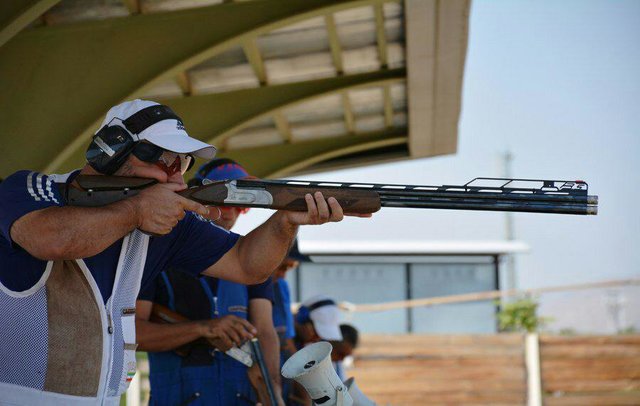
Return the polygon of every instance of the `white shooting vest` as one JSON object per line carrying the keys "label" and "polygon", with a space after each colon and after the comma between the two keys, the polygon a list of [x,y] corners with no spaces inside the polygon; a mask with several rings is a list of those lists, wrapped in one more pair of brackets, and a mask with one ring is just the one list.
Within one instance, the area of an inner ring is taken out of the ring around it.
{"label": "white shooting vest", "polygon": [[10,290],[0,283],[0,405],[65,405],[119,405],[120,397],[126,390],[135,372],[135,304],[147,255],[149,236],[135,230],[123,239],[111,296],[105,306],[97,285],[83,260],[67,261],[49,261],[43,275],[35,285],[26,291],[16,292]]}

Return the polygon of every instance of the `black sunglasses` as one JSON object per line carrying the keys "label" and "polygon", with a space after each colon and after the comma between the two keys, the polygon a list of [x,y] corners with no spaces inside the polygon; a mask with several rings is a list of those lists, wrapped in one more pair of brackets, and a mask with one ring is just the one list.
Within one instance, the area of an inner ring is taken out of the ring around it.
{"label": "black sunglasses", "polygon": [[[164,153],[169,151],[150,143],[144,142],[139,142],[133,147],[132,153],[134,156],[142,161],[150,163],[155,163],[159,161]],[[182,166],[181,173],[183,174],[192,168],[195,162],[195,158],[189,154],[175,154],[180,157]]]}

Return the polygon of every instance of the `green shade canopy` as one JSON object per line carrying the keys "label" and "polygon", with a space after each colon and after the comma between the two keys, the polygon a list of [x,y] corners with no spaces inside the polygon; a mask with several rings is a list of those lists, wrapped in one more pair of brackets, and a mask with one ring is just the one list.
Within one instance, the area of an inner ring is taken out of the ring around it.
{"label": "green shade canopy", "polygon": [[238,2],[202,1],[196,6],[187,0],[87,0],[37,1],[5,0],[0,7],[0,138],[5,160],[0,161],[0,177],[22,168],[61,173],[83,165],[86,146],[109,107],[131,98],[147,98],[170,105],[183,119],[190,135],[218,146],[219,156],[236,158],[261,178],[454,153],[457,145],[457,132],[467,39],[469,1],[408,0],[404,1],[364,0],[258,0]]}

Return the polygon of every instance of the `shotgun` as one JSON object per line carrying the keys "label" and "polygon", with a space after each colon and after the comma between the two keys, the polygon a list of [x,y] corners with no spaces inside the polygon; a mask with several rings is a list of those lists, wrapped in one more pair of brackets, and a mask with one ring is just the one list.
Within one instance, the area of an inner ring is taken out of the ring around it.
{"label": "shotgun", "polygon": [[[248,342],[253,352],[254,358],[260,369],[262,376],[264,380],[264,385],[266,389],[266,399],[263,400],[269,399],[270,405],[264,405],[267,406],[277,406],[277,403],[275,394],[268,370],[258,338],[254,338]],[[260,397],[264,399],[264,395]]]}
{"label": "shotgun", "polygon": [[[321,191],[326,198],[335,197],[346,214],[361,214],[374,213],[382,207],[524,212],[588,215],[596,215],[598,210],[598,196],[588,195],[588,184],[583,181],[571,181],[495,178],[476,178],[462,185],[430,186],[362,183],[320,182],[313,181],[244,179],[210,182],[178,192],[183,196],[205,205],[262,208],[307,211],[305,194]],[[75,180],[81,189],[59,183],[60,190],[68,205],[92,207],[104,205],[127,198],[156,183],[154,179],[106,176],[78,175]]]}

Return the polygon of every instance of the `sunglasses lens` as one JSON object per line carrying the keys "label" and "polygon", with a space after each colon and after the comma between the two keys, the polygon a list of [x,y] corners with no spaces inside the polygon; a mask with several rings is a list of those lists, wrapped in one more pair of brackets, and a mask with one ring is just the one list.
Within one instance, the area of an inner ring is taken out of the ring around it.
{"label": "sunglasses lens", "polygon": [[169,176],[178,172],[184,175],[193,165],[195,161],[194,157],[188,154],[180,154],[162,149],[162,148],[150,143],[140,142],[134,148],[132,154],[142,161],[156,164],[162,168]]}
{"label": "sunglasses lens", "polygon": [[193,166],[195,161],[194,157],[188,154],[180,154],[181,169],[180,170],[183,175]]}
{"label": "sunglasses lens", "polygon": [[180,172],[183,176],[192,166],[194,161],[192,156],[187,154],[180,154],[168,151],[164,151],[159,158],[158,163],[166,168],[165,172],[170,175]]}
{"label": "sunglasses lens", "polygon": [[140,142],[136,144],[133,150],[133,155],[142,161],[147,162],[153,163],[159,160],[162,155],[164,151],[161,147],[156,146],[156,145],[144,142]]}

